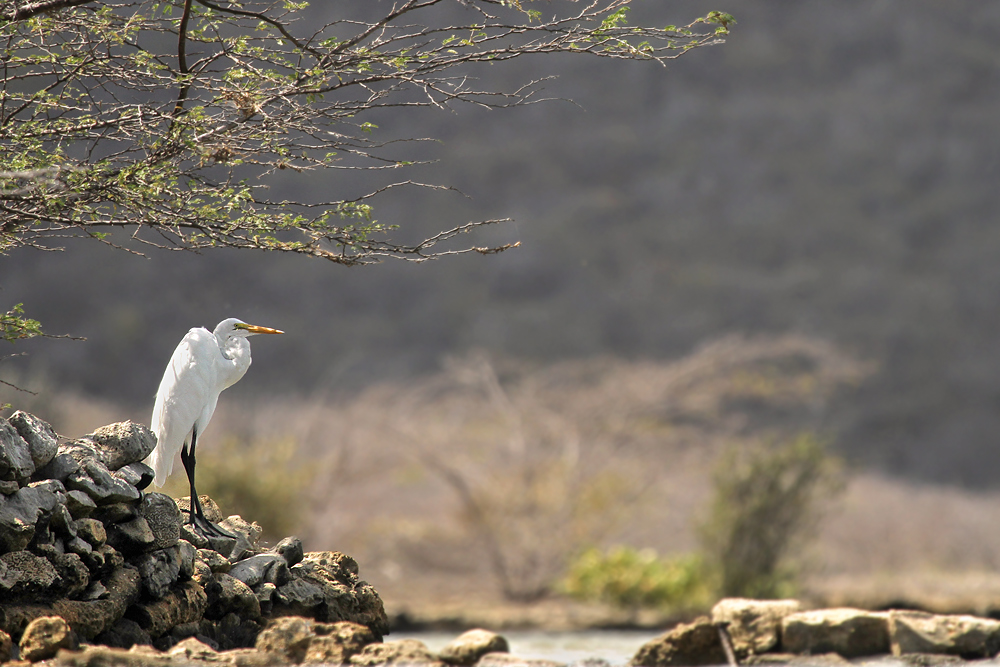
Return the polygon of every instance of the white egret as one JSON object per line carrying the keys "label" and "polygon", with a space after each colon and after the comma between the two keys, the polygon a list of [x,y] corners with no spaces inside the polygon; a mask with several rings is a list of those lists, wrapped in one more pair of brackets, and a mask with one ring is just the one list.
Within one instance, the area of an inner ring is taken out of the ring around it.
{"label": "white egret", "polygon": [[189,522],[208,535],[230,536],[205,518],[195,487],[195,452],[198,436],[204,432],[214,413],[220,393],[241,379],[251,364],[251,354],[248,336],[258,334],[282,334],[280,330],[248,324],[236,318],[229,318],[219,323],[213,333],[204,328],[192,328],[175,349],[158,388],[151,420],[151,427],[157,438],[157,445],[146,460],[155,472],[154,484],[161,488],[172,470],[175,457],[179,450],[190,485],[190,505]]}

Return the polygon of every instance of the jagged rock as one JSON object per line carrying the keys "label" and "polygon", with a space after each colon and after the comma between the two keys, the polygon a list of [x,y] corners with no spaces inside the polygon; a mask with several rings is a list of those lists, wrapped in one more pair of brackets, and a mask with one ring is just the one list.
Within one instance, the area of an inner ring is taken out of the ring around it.
{"label": "jagged rock", "polygon": [[99,561],[94,561],[91,557],[93,550],[93,546],[89,543],[78,536],[64,541],[66,552],[76,554],[82,558],[85,558],[85,564],[88,570],[97,569],[100,565]]}
{"label": "jagged rock", "polygon": [[301,663],[304,659],[310,643],[314,635],[312,620],[297,616],[290,616],[272,620],[259,634],[254,647],[259,651],[280,656],[289,662],[296,663]]}
{"label": "jagged rock", "polygon": [[192,579],[204,587],[211,581],[214,574],[206,563],[199,559],[195,559],[194,564],[194,572]]}
{"label": "jagged rock", "polygon": [[54,458],[58,449],[58,442],[56,434],[49,424],[31,414],[18,410],[10,417],[8,421],[27,444],[35,470],[42,468]]}
{"label": "jagged rock", "polygon": [[207,537],[194,530],[190,523],[186,523],[188,520],[188,514],[182,510],[182,522],[179,531],[179,538],[190,543],[198,549],[210,549],[211,546]]}
{"label": "jagged rock", "polygon": [[135,503],[130,503],[123,502],[99,506],[93,513],[93,517],[106,525],[126,522],[140,516],[138,508]]}
{"label": "jagged rock", "polygon": [[176,547],[178,549],[179,577],[181,581],[192,579],[195,573],[195,562],[197,551],[193,545],[184,540],[178,540]]}
{"label": "jagged rock", "polygon": [[0,494],[7,496],[14,494],[20,488],[20,484],[16,481],[12,480],[0,480]]}
{"label": "jagged rock", "polygon": [[275,601],[277,594],[277,588],[274,584],[265,582],[253,588],[255,594],[260,605],[262,616],[271,616],[273,611]]}
{"label": "jagged rock", "polygon": [[84,438],[93,442],[100,453],[103,461],[111,470],[117,470],[129,464],[143,461],[153,450],[156,444],[156,437],[148,427],[129,421],[103,426]]}
{"label": "jagged rock", "polygon": [[103,582],[108,592],[107,598],[93,601],[58,600],[50,605],[34,604],[18,604],[0,603],[0,628],[14,637],[19,637],[31,621],[42,616],[58,615],[65,619],[80,637],[90,639],[111,627],[139,597],[140,587],[140,579],[137,571],[130,568],[122,568],[115,571]]}
{"label": "jagged rock", "polygon": [[29,484],[11,495],[0,497],[0,552],[7,552],[23,550],[30,543],[36,532],[36,526],[42,517],[50,515],[62,502],[65,497],[63,485],[59,481],[49,480]]}
{"label": "jagged rock", "polygon": [[75,599],[86,590],[90,582],[90,572],[78,554],[70,553],[48,553],[45,558],[53,565],[58,575],[54,593],[69,599]]}
{"label": "jagged rock", "polygon": [[[284,558],[276,554],[259,554],[237,562],[229,569],[229,574],[249,586],[254,587],[263,582],[268,581],[276,585],[282,585],[289,582],[288,566]],[[285,567],[277,569],[284,573],[282,582],[267,579],[277,563]]]}
{"label": "jagged rock", "polygon": [[423,664],[444,665],[427,647],[423,642],[415,639],[405,639],[392,642],[367,644],[361,651],[350,658],[350,664],[362,666],[379,665],[406,665]]}
{"label": "jagged rock", "polygon": [[128,649],[135,645],[152,645],[152,640],[148,632],[143,629],[139,624],[132,620],[124,618],[115,623],[112,627],[93,638],[96,643],[112,647]]}
{"label": "jagged rock", "polygon": [[631,665],[646,667],[663,667],[681,665],[712,665],[727,664],[727,659],[717,629],[708,617],[701,617],[688,624],[678,624],[675,628],[643,645],[632,659]]}
{"label": "jagged rock", "polygon": [[143,584],[143,590],[153,599],[162,599],[178,580],[180,573],[180,551],[176,544],[169,548],[148,552],[136,558],[133,562],[139,571]]}
{"label": "jagged rock", "polygon": [[22,599],[44,599],[55,585],[59,578],[56,568],[46,559],[25,551],[17,551],[0,555],[0,597],[5,601],[12,601]]}
{"label": "jagged rock", "polygon": [[153,480],[155,475],[154,471],[147,464],[140,462],[135,462],[126,465],[112,472],[114,476],[131,485],[140,491],[146,489]]}
{"label": "jagged rock", "polygon": [[379,639],[388,632],[388,621],[381,600],[373,587],[358,578],[358,566],[354,559],[339,552],[311,552],[306,554],[302,562],[290,569],[292,579],[289,583],[279,587],[273,614],[307,616],[323,622],[352,621],[368,626]]}
{"label": "jagged rock", "polygon": [[208,597],[208,607],[205,612],[205,618],[218,620],[231,613],[235,613],[242,618],[253,620],[261,617],[259,601],[250,587],[228,574],[220,573],[213,575],[212,580],[204,587]]}
{"label": "jagged rock", "polygon": [[69,490],[66,494],[66,505],[71,515],[75,519],[81,519],[90,517],[98,505],[86,493],[76,490]]}
{"label": "jagged rock", "polygon": [[19,644],[21,659],[35,662],[54,657],[60,649],[75,650],[79,644],[75,633],[67,622],[59,616],[48,616],[34,619],[25,629]]}
{"label": "jagged rock", "polygon": [[238,515],[231,515],[219,523],[219,527],[237,536],[236,544],[228,551],[228,557],[231,562],[235,562],[257,554],[261,551],[259,541],[263,531],[259,524],[255,522],[248,522]]}
{"label": "jagged rock", "polygon": [[76,520],[74,523],[76,534],[81,538],[94,547],[98,547],[104,544],[107,540],[107,533],[103,523],[91,518],[82,518]]}
{"label": "jagged rock", "polygon": [[84,592],[79,598],[80,600],[87,601],[92,601],[102,599],[108,597],[108,592],[105,586],[98,580],[93,580]]}
{"label": "jagged rock", "polygon": [[108,525],[106,522],[108,544],[127,555],[143,553],[154,546],[156,540],[155,536],[144,518],[140,516],[122,523]]}
{"label": "jagged rock", "polygon": [[76,472],[80,469],[80,464],[78,460],[67,451],[60,451],[57,455],[44,466],[38,469],[33,476],[34,480],[49,479],[64,482],[72,474]]}
{"label": "jagged rock", "polygon": [[439,657],[445,662],[455,665],[474,665],[480,658],[488,653],[509,653],[509,646],[507,640],[499,634],[483,629],[473,629],[463,633],[446,645],[439,653]]}
{"label": "jagged rock", "polygon": [[202,562],[206,564],[213,573],[227,573],[231,570],[232,564],[228,559],[212,549],[197,549],[197,558]]}
{"label": "jagged rock", "polygon": [[332,624],[315,623],[312,628],[314,635],[310,641],[304,657],[304,663],[346,664],[351,657],[361,652],[366,646],[375,642],[375,636],[368,627],[359,624],[348,622],[340,622]]}
{"label": "jagged rock", "polygon": [[234,613],[229,613],[215,624],[215,633],[214,638],[218,643],[221,650],[228,650],[253,646],[263,626],[263,620],[246,618]]}
{"label": "jagged rock", "polygon": [[80,469],[68,476],[65,481],[66,488],[83,491],[91,497],[97,505],[103,505],[140,500],[140,493],[135,487],[112,475],[107,466],[96,458],[80,461]]}
{"label": "jagged rock", "polygon": [[0,631],[0,663],[4,663],[11,660],[13,652],[13,641],[9,634],[1,630]]}
{"label": "jagged rock", "polygon": [[[214,523],[219,523],[225,518],[222,513],[217,503],[207,495],[198,495],[206,519]],[[176,504],[182,514],[188,514],[190,511],[190,496],[176,499]]]}
{"label": "jagged rock", "polygon": [[0,420],[0,479],[19,482],[30,478],[35,469],[28,443],[21,437],[13,426],[5,420]]}
{"label": "jagged rock", "polygon": [[289,568],[298,564],[304,559],[304,550],[302,542],[299,538],[293,536],[282,539],[270,552],[280,555],[286,562]]}
{"label": "jagged rock", "polygon": [[161,636],[175,625],[197,621],[202,618],[207,607],[208,599],[204,589],[193,580],[180,584],[166,594],[163,599],[148,603],[133,604],[128,610],[127,617],[136,622],[154,638]]}
{"label": "jagged rock", "polygon": [[505,653],[491,653],[486,655],[477,663],[477,667],[566,667],[561,663],[543,659],[522,658]]}
{"label": "jagged rock", "polygon": [[76,527],[73,523],[73,519],[65,505],[56,505],[49,515],[49,526],[56,534],[65,539],[76,538]]}
{"label": "jagged rock", "polygon": [[159,549],[175,546],[180,536],[181,515],[174,500],[170,497],[161,493],[147,493],[143,497],[140,507],[140,514],[146,521],[153,533],[155,539],[153,546]]}
{"label": "jagged rock", "polygon": [[921,612],[895,610],[890,612],[888,622],[891,652],[895,656],[917,653],[926,654],[945,654],[959,656],[968,660],[995,656],[1000,650],[1000,621],[965,615],[939,615]]}
{"label": "jagged rock", "polygon": [[795,613],[784,618],[782,622],[782,647],[788,652],[804,654],[836,653],[848,659],[858,657],[889,653],[888,614],[847,608],[836,608]]}
{"label": "jagged rock", "polygon": [[740,598],[727,598],[718,602],[712,609],[712,621],[717,624],[725,623],[732,640],[734,650],[738,656],[743,657],[750,654],[762,654],[776,649],[779,645],[782,618],[800,610],[800,603],[796,600],[756,600]]}

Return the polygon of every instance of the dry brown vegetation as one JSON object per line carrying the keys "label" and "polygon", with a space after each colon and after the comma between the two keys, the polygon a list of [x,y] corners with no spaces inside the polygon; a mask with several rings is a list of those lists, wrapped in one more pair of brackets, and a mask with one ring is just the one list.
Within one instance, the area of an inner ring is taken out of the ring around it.
{"label": "dry brown vegetation", "polygon": [[[224,399],[198,453],[202,471],[239,462],[237,478],[271,489],[263,495],[276,508],[296,507],[298,522],[269,528],[296,530],[311,549],[338,549],[353,554],[394,611],[446,605],[495,605],[504,600],[532,601],[548,593],[570,558],[586,547],[625,544],[666,554],[688,552],[698,548],[697,526],[707,518],[714,469],[725,450],[810,430],[821,423],[830,398],[856,385],[871,368],[821,340],[788,336],[756,339],[730,337],[715,341],[672,363],[636,362],[606,358],[541,366],[474,355],[449,360],[439,373],[414,383],[377,385],[347,400],[280,398],[249,406]],[[843,493],[825,510],[818,536],[801,562],[807,598],[874,605],[901,599],[953,608],[988,607],[980,591],[989,591],[1000,555],[1000,537],[990,537],[1000,509],[1000,498],[947,488],[920,487],[854,470]],[[34,410],[67,435],[79,435],[98,425],[123,418],[147,419],[56,393],[17,400],[18,407]],[[295,457],[270,456],[260,465],[268,443],[297,443]],[[296,492],[282,496],[274,490],[276,476]],[[258,508],[263,523],[277,521]]]}

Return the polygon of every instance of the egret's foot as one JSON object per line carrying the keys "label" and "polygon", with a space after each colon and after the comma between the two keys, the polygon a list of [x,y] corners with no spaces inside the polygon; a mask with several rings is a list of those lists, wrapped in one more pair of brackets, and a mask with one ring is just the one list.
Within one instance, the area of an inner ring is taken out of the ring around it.
{"label": "egret's foot", "polygon": [[215,537],[224,538],[237,539],[237,536],[226,531],[203,516],[193,515],[186,523],[192,526],[192,528],[206,538]]}

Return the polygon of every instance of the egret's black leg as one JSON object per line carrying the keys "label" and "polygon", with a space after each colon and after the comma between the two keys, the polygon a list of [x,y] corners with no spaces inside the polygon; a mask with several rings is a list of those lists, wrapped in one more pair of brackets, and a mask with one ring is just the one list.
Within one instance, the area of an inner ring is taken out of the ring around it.
{"label": "egret's black leg", "polygon": [[235,536],[223,530],[208,520],[205,516],[195,486],[195,454],[197,435],[197,430],[193,428],[190,448],[185,444],[181,451],[181,459],[188,477],[190,489],[189,523],[208,536],[235,538]]}

